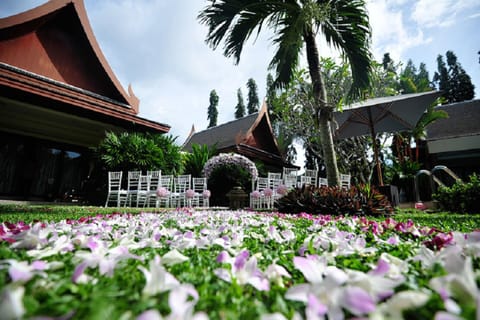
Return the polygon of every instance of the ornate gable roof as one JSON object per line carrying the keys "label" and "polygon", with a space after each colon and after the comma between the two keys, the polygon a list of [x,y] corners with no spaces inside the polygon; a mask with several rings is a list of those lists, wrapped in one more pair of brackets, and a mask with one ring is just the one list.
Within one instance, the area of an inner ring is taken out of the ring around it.
{"label": "ornate gable roof", "polygon": [[183,147],[184,151],[191,151],[193,144],[213,146],[215,145],[218,151],[233,151],[247,156],[259,158],[265,161],[274,162],[278,164],[283,163],[279,149],[271,127],[266,103],[264,102],[259,112],[248,115],[242,118],[231,121],[196,133],[193,128]]}
{"label": "ornate gable roof", "polygon": [[0,96],[38,106],[106,122],[113,125],[134,130],[157,132],[168,132],[170,127],[164,124],[138,117],[139,100],[128,86],[128,94],[121,85],[106,60],[97,42],[87,17],[86,11],[82,0],[51,0],[40,6],[16,15],[0,19]]}
{"label": "ornate gable roof", "polygon": [[21,69],[101,95],[129,106],[137,113],[139,102],[129,87],[130,95],[125,92],[106,60],[97,42],[89,23],[83,1],[73,0],[53,0],[31,10],[9,17],[0,20],[0,61]]}

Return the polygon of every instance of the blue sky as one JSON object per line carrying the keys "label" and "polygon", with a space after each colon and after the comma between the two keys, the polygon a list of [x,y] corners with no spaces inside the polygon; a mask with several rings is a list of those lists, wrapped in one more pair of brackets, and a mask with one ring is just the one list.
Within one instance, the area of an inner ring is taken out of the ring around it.
{"label": "blue sky", "polygon": [[[274,51],[266,34],[246,46],[239,65],[235,67],[233,60],[225,58],[220,51],[212,51],[204,42],[207,29],[196,20],[199,11],[207,4],[203,0],[84,0],[90,22],[98,42],[112,69],[125,88],[131,83],[135,93],[140,99],[140,116],[171,125],[171,135],[178,136],[177,143],[183,143],[193,123],[198,131],[207,128],[207,111],[210,90],[215,89],[220,96],[218,124],[234,119],[234,108],[237,102],[237,89],[241,88],[246,102],[247,89],[245,84],[249,78],[254,78],[258,85],[260,99],[264,97],[267,68]],[[410,58],[418,68],[420,62],[425,62],[431,78],[437,69],[436,60],[439,53],[444,56],[447,50],[454,51],[463,67],[471,77],[478,97],[480,93],[480,68],[479,59],[480,43],[478,33],[480,29],[480,0],[367,0],[372,30],[372,51],[376,60],[381,61],[384,53],[388,51],[393,59],[405,63]],[[0,17],[12,15],[42,4],[46,0],[0,0]],[[333,54],[321,44],[321,55]]]}

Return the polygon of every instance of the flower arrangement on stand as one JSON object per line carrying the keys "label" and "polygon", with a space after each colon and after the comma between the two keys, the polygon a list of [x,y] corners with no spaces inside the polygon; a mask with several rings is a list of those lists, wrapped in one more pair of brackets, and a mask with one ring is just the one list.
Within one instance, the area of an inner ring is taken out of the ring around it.
{"label": "flower arrangement on stand", "polygon": [[244,156],[238,154],[232,153],[222,153],[209,159],[206,163],[203,169],[203,175],[208,179],[215,168],[219,166],[230,164],[237,165],[247,170],[251,175],[252,180],[256,180],[258,176],[258,171],[254,162],[253,162]]}

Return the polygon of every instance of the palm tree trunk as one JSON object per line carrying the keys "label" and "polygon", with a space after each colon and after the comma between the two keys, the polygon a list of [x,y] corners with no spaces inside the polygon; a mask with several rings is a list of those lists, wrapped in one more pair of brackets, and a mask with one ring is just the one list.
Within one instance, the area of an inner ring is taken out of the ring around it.
{"label": "palm tree trunk", "polygon": [[314,33],[312,30],[305,30],[303,36],[306,44],[307,54],[307,59],[309,67],[309,72],[312,80],[314,99],[315,97],[315,123],[318,129],[325,159],[325,164],[327,172],[327,177],[329,185],[339,185],[339,176],[337,164],[336,155],[334,148],[331,126],[331,121],[333,117],[333,108],[328,104],[326,90],[320,68],[319,56]]}

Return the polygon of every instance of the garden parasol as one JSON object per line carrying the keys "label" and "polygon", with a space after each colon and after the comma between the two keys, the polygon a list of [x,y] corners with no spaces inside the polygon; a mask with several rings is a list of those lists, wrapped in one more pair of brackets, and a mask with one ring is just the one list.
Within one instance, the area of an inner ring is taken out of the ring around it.
{"label": "garden parasol", "polygon": [[408,94],[393,96],[370,99],[347,106],[343,111],[338,111],[334,112],[334,120],[338,126],[334,133],[335,139],[342,139],[350,137],[366,135],[371,135],[373,144],[374,158],[377,170],[379,184],[383,186],[383,181],[379,159],[379,152],[375,137],[376,133],[381,132],[396,132],[412,130],[416,125],[418,121],[429,105],[435,101],[442,93],[439,91],[428,91],[430,92]]}

